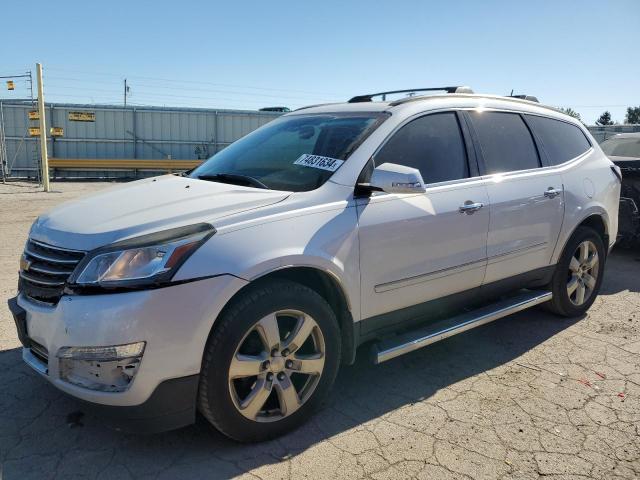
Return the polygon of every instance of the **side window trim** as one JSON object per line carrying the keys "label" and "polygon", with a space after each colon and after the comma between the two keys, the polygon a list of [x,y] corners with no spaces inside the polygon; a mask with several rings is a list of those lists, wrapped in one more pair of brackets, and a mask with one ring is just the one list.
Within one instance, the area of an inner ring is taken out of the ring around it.
{"label": "side window trim", "polygon": [[473,148],[475,158],[478,170],[478,175],[481,176],[486,172],[486,167],[483,154],[477,134],[474,128],[467,110],[462,110],[458,112],[464,119],[465,125],[469,134]]}
{"label": "side window trim", "polygon": [[463,110],[455,110],[459,128],[460,128],[467,155],[467,166],[470,179],[480,176],[480,170],[478,162],[476,149],[469,130]]}
{"label": "side window trim", "polygon": [[524,123],[531,136],[538,155],[539,168],[544,168],[552,165],[547,153],[544,149],[541,140],[537,135],[532,127],[527,120],[526,115],[519,111],[519,115]]}
{"label": "side window trim", "polygon": [[543,144],[542,140],[536,132],[532,125],[530,123],[528,117],[530,116],[527,114],[521,114],[522,117],[533,138],[539,153],[540,159],[542,163],[542,168],[553,167],[550,157],[548,153]]}
{"label": "side window trim", "polygon": [[464,110],[460,112],[465,120],[466,125],[473,143],[473,147],[475,156],[479,171],[479,175],[483,176],[487,170],[483,154],[477,133],[472,123],[468,110]]}

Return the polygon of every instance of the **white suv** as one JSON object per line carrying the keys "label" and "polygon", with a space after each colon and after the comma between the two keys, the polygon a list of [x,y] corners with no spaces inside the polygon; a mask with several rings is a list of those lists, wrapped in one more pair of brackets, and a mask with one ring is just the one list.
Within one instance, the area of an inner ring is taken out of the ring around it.
{"label": "white suv", "polygon": [[162,176],[125,184],[56,208],[34,222],[21,262],[18,297],[9,301],[23,346],[23,359],[56,387],[99,408],[122,429],[155,431],[180,427],[194,422],[197,409],[220,431],[241,442],[270,438],[301,424],[327,396],[341,363],[353,363],[358,345],[368,344],[377,363],[542,302],[562,317],[581,315],[590,307],[599,291],[607,255],[616,238],[621,174],[579,121],[530,100],[471,94],[468,88],[448,87],[440,94],[385,101],[371,101],[376,94],[356,97],[347,103],[307,107],[285,115],[241,139],[187,174]]}

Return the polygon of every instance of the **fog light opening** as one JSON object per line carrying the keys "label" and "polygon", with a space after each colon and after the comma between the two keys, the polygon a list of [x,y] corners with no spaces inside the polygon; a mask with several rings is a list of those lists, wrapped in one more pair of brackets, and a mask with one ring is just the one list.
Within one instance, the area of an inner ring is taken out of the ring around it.
{"label": "fog light opening", "polygon": [[138,370],[145,347],[145,341],[131,344],[101,347],[64,347],[59,350],[57,356],[59,360],[60,374],[61,379],[75,385],[92,390],[111,392],[123,392],[129,388]]}

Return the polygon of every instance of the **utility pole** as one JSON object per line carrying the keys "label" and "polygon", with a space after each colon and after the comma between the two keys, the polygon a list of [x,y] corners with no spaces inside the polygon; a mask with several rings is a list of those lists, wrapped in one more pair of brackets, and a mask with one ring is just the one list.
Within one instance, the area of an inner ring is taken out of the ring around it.
{"label": "utility pole", "polygon": [[127,105],[127,95],[129,88],[127,85],[127,80],[125,77],[124,82],[124,105],[125,109]]}
{"label": "utility pole", "polygon": [[8,162],[7,158],[6,145],[6,139],[4,126],[4,122],[3,105],[0,99],[0,167],[2,171],[2,183],[6,184],[7,166]]}
{"label": "utility pole", "polygon": [[45,192],[50,192],[49,181],[48,156],[47,151],[46,124],[42,72],[42,65],[38,63],[36,64],[38,88],[38,104],[40,135],[42,181],[43,188]]}

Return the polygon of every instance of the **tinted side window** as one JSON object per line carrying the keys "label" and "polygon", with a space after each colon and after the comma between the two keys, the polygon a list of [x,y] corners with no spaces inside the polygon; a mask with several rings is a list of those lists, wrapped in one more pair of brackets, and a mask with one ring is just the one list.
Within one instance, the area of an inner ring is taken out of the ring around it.
{"label": "tinted side window", "polygon": [[478,136],[484,159],[486,174],[490,174],[529,169],[540,167],[540,163],[537,151],[531,135],[522,118],[517,114],[497,112],[470,112],[474,128]]}
{"label": "tinted side window", "polygon": [[394,163],[415,168],[420,171],[424,180],[428,184],[464,178],[469,177],[466,151],[456,114],[452,112],[427,115],[412,121],[403,127],[386,143],[375,157],[375,164]]}
{"label": "tinted side window", "polygon": [[547,154],[552,165],[560,164],[578,156],[588,150],[591,146],[584,134],[578,127],[565,122],[548,118],[530,115],[527,115],[527,120],[533,131],[539,138],[543,148]]}

